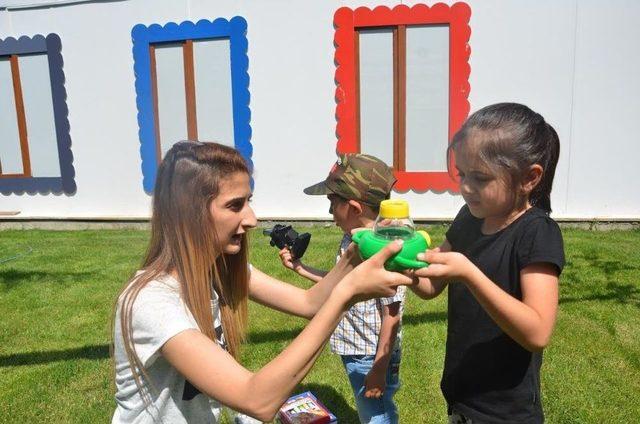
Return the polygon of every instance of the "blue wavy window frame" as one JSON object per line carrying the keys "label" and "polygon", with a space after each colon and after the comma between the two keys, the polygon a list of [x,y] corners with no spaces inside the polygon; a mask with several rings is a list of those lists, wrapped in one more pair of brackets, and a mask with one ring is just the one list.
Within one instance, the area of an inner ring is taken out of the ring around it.
{"label": "blue wavy window frame", "polygon": [[229,37],[232,90],[232,106],[234,125],[234,145],[252,168],[253,164],[251,159],[253,148],[250,142],[251,136],[249,101],[250,103],[248,64],[247,22],[243,17],[237,16],[229,20],[220,17],[212,21],[200,20],[196,23],[185,21],[178,25],[172,22],[165,25],[153,24],[149,26],[138,24],[132,30],[133,51],[138,125],[139,129],[140,151],[142,162],[143,184],[145,192],[152,193],[156,179],[158,160],[156,150],[156,140],[154,128],[154,117],[149,45],[154,43]]}
{"label": "blue wavy window frame", "polygon": [[52,100],[60,170],[60,177],[20,177],[0,178],[0,191],[3,195],[28,193],[33,194],[37,193],[42,195],[52,193],[57,194],[64,193],[69,195],[76,193],[75,173],[71,148],[70,128],[68,118],[68,108],[66,102],[65,76],[63,70],[63,64],[61,40],[57,34],[51,33],[46,36],[38,35],[31,37],[23,36],[17,39],[10,37],[0,41],[0,56],[32,54],[47,54],[52,94]]}

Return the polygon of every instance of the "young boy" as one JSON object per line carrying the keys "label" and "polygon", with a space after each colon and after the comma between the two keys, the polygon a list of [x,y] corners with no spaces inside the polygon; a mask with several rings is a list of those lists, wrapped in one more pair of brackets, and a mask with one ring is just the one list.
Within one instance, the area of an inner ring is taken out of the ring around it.
{"label": "young boy", "polygon": [[[374,299],[356,304],[347,312],[330,338],[331,351],[341,356],[354,393],[359,416],[362,423],[398,423],[397,409],[393,397],[400,384],[399,378],[401,321],[402,309],[406,287],[400,286],[395,297]],[[351,243],[351,229],[372,226],[378,214],[380,202],[388,198],[396,180],[391,169],[382,161],[372,156],[363,154],[341,154],[325,180],[303,190],[308,195],[327,195],[330,202],[330,211],[336,224],[344,233],[338,253],[337,260]],[[327,272],[310,267],[293,258],[286,248],[280,251],[280,257],[284,266],[315,282],[319,281]]]}

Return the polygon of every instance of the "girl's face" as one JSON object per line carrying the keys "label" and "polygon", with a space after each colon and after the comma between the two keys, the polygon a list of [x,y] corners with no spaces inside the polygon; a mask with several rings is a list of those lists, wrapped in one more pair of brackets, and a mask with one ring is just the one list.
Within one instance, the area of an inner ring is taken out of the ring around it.
{"label": "girl's face", "polygon": [[249,175],[243,172],[236,172],[221,180],[219,190],[218,196],[211,201],[209,209],[215,225],[217,238],[224,254],[236,254],[240,252],[241,247],[242,237],[249,229],[254,228],[257,224],[256,217],[249,203],[252,196],[249,180]]}
{"label": "girl's face", "polygon": [[467,140],[463,145],[456,149],[456,166],[459,175],[461,193],[473,216],[491,222],[500,222],[509,218],[514,208],[514,194],[511,188],[509,177],[505,174],[500,174],[490,168],[480,159],[477,149],[478,145],[471,140]]}

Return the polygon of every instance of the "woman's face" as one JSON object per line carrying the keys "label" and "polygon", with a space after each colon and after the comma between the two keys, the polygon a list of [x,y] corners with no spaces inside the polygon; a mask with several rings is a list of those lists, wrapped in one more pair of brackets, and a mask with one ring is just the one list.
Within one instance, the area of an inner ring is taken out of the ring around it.
{"label": "woman's face", "polygon": [[249,203],[252,196],[249,180],[249,175],[243,172],[236,172],[221,180],[219,188],[219,194],[211,202],[209,207],[215,226],[218,240],[224,254],[236,254],[240,252],[243,235],[250,229],[256,226],[257,222],[256,217]]}

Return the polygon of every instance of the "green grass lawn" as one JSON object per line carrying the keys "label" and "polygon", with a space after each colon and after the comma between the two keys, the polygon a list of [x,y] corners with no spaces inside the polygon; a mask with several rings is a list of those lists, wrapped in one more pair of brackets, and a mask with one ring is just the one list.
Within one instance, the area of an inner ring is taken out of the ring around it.
{"label": "green grass lawn", "polygon": [[[146,247],[147,233],[132,231],[80,231],[76,232],[0,231],[0,260],[23,255],[0,265],[0,422],[109,422],[114,409],[112,373],[109,356],[111,308],[117,292],[139,263]],[[637,423],[640,410],[640,231],[593,232],[578,230],[564,230],[567,265],[561,279],[560,313],[552,343],[546,351],[542,374],[543,398],[548,423]],[[439,387],[446,331],[446,296],[426,302],[411,294],[407,300],[404,318],[404,347],[401,374],[403,386],[397,395],[401,420],[405,423],[445,423],[445,406]],[[243,352],[243,363],[250,369],[258,369],[281,351],[304,326],[305,322],[251,303],[249,341]],[[357,422],[351,392],[340,361],[326,350],[299,390],[310,389],[345,423]],[[303,285],[308,283],[281,267],[275,250],[257,230],[253,235],[251,250],[252,263],[269,274]],[[341,234],[334,228],[314,227],[312,241],[305,258],[308,264],[323,268],[331,265]],[[429,228],[437,244],[443,239],[444,227]]]}

